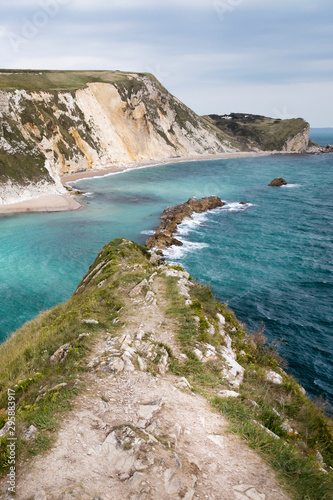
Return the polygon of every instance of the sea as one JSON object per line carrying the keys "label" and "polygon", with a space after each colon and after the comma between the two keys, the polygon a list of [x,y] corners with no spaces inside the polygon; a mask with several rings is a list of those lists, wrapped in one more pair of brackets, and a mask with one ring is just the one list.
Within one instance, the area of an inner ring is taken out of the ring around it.
{"label": "sea", "polygon": [[[84,208],[76,212],[8,215],[0,215],[0,341],[4,341],[18,328],[41,312],[69,298],[103,246],[114,238],[125,237],[143,244],[159,225],[159,217],[166,206],[180,203],[194,196],[218,195],[226,202],[225,206],[187,220],[180,225],[178,238],[183,242],[183,247],[173,247],[166,252],[167,260],[181,265],[200,282],[211,287],[216,297],[232,309],[251,334],[264,325],[268,342],[278,342],[280,353],[288,364],[287,368],[313,398],[322,397],[333,405],[333,202],[333,154],[321,155],[274,155],[266,157],[196,161],[155,166],[97,178],[89,178],[76,182]],[[311,138],[320,145],[333,144],[333,129],[312,129]],[[267,186],[274,177],[284,177],[289,185],[274,189]]]}

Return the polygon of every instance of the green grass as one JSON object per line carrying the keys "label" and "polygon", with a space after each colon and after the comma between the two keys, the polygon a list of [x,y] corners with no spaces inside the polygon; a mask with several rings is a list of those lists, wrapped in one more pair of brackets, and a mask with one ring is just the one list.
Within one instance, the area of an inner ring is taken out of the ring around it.
{"label": "green grass", "polygon": [[239,113],[232,113],[227,117],[216,115],[210,115],[203,118],[213,124],[221,131],[233,137],[240,145],[242,149],[250,150],[256,147],[265,151],[272,151],[274,150],[281,151],[288,140],[303,131],[309,124],[301,118],[289,119],[284,120],[269,118],[258,115],[246,115]]}

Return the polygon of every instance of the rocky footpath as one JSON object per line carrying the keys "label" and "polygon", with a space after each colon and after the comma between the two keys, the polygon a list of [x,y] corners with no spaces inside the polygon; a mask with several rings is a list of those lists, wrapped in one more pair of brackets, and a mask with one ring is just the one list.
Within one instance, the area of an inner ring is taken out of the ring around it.
{"label": "rocky footpath", "polygon": [[[170,277],[175,281],[179,294],[185,299],[188,309],[192,304],[189,291],[194,287],[187,273],[161,265],[127,293],[127,304],[114,321],[114,325],[121,325],[116,334],[105,331],[95,345],[87,363],[89,373],[76,381],[83,389],[75,408],[63,424],[53,449],[45,456],[36,459],[27,467],[23,467],[19,476],[17,499],[52,500],[78,499],[83,500],[114,500],[123,499],[138,500],[173,499],[280,500],[290,498],[281,489],[273,474],[257,455],[236,438],[226,433],[226,420],[211,409],[205,398],[196,392],[185,377],[175,375],[169,370],[174,358],[180,363],[186,362],[187,356],[182,353],[175,334],[175,325],[166,314],[168,303],[164,281]],[[231,339],[225,331],[226,320],[220,313],[217,317],[216,333],[224,345],[218,348],[206,343],[197,343],[192,353],[205,364],[221,361],[221,376],[227,383],[224,390],[216,391],[222,397],[239,397],[238,390],[244,375],[244,368],[237,363]],[[60,347],[50,359],[51,364],[62,363],[73,345],[67,344]],[[84,319],[84,328],[100,324],[93,318]],[[208,328],[215,331],[211,323]]]}
{"label": "rocky footpath", "polygon": [[224,206],[226,204],[217,196],[211,196],[199,199],[195,197],[191,197],[187,202],[174,206],[170,206],[166,208],[160,218],[162,221],[155,234],[146,241],[146,247],[150,249],[161,250],[173,245],[182,246],[182,242],[176,239],[174,235],[177,231],[178,225],[186,218],[191,218],[193,213],[200,213],[220,207]]}
{"label": "rocky footpath", "polygon": [[[265,349],[263,335],[252,340],[228,308],[215,300],[210,290],[196,283],[186,271],[162,263],[162,259],[136,243],[123,239],[113,241],[104,247],[69,301],[36,319],[14,335],[0,350],[0,381],[7,398],[7,386],[15,388],[18,442],[21,451],[17,465],[16,500],[172,500],[176,499],[197,500],[286,500],[292,498],[324,498],[330,487],[331,434],[322,416],[318,419],[302,388],[282,369],[270,350]],[[0,408],[0,447],[11,429],[5,418],[5,408]],[[281,477],[246,443],[246,439],[274,464]],[[6,477],[0,480],[0,498],[10,499]],[[311,483],[298,494],[294,485],[303,476]],[[25,342],[34,338],[34,359]],[[283,486],[287,481],[295,494],[291,497]],[[312,421],[306,420],[311,411]],[[202,206],[197,199],[193,205]],[[238,424],[230,428],[230,421]]]}

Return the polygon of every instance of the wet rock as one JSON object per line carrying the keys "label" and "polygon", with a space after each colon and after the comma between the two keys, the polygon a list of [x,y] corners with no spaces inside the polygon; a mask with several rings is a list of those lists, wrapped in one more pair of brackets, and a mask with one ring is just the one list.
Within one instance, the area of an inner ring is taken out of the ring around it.
{"label": "wet rock", "polygon": [[51,356],[50,361],[51,364],[58,364],[64,361],[68,354],[68,352],[72,347],[72,345],[70,344],[66,344],[62,346]]}
{"label": "wet rock", "polygon": [[275,178],[275,179],[271,181],[271,183],[267,186],[277,187],[284,186],[282,185],[287,185],[287,182],[282,178]]}
{"label": "wet rock", "polygon": [[163,249],[173,245],[182,246],[182,242],[176,239],[174,235],[177,231],[177,226],[186,218],[192,216],[192,213],[200,213],[225,205],[218,196],[213,196],[200,199],[194,197],[190,198],[187,202],[174,206],[167,207],[164,211],[161,217],[162,222],[153,236],[146,241],[146,248]]}

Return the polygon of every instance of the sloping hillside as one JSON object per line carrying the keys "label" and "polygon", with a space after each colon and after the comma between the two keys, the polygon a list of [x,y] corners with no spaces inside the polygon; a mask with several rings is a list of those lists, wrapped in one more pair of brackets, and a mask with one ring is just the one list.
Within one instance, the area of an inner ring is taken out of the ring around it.
{"label": "sloping hillside", "polygon": [[203,117],[207,122],[213,125],[225,135],[238,142],[240,148],[244,150],[269,151],[288,152],[292,153],[295,152],[300,153],[305,152],[309,145],[310,126],[306,121],[301,118],[283,120],[270,118],[258,115],[235,113],[228,115],[216,115],[214,114]]}

